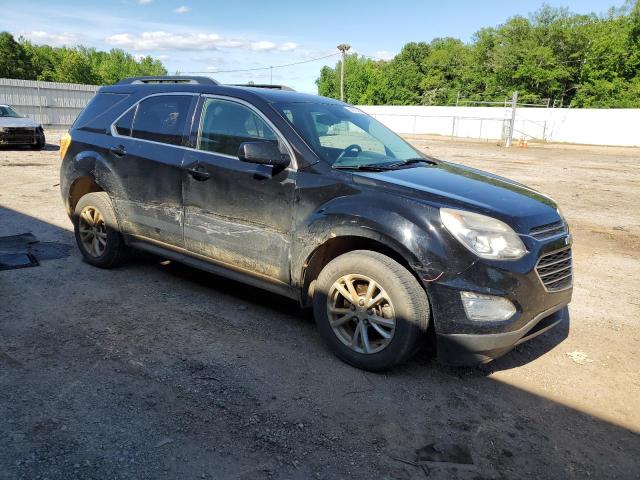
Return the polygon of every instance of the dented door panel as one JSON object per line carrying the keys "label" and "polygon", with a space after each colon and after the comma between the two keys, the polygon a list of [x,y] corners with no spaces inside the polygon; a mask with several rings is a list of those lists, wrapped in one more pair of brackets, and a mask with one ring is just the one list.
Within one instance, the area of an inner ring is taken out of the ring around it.
{"label": "dented door panel", "polygon": [[106,155],[109,160],[105,166],[110,170],[109,175],[118,181],[117,188],[113,189],[113,198],[120,220],[122,229],[124,233],[145,237],[168,244],[180,247],[184,246],[183,237],[183,219],[181,173],[182,158],[185,151],[179,147],[129,138],[118,137],[111,140],[114,145],[122,145],[127,154],[119,157],[108,151]]}
{"label": "dented door panel", "polygon": [[[185,155],[182,177],[185,219],[184,227],[185,249],[242,270],[289,284],[289,258],[292,217],[292,204],[295,185],[295,173],[288,169],[275,171],[273,167],[246,163],[232,157],[206,152],[188,150]],[[205,180],[194,178],[188,171],[196,167],[207,171],[209,178]]]}

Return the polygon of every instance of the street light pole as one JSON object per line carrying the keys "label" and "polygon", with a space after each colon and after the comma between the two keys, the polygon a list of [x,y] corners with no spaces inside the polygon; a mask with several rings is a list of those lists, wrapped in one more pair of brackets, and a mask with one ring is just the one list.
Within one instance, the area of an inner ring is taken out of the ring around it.
{"label": "street light pole", "polygon": [[344,101],[344,73],[346,53],[351,47],[350,45],[344,43],[337,46],[337,49],[342,52],[341,70],[340,77],[340,93],[341,101]]}

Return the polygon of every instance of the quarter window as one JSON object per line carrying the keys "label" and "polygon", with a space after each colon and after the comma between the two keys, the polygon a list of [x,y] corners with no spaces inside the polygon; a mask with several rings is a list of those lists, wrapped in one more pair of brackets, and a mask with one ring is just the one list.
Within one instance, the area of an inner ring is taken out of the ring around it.
{"label": "quarter window", "polygon": [[133,123],[131,137],[175,145],[181,144],[192,96],[182,95],[162,95],[151,97],[141,102],[138,106]]}
{"label": "quarter window", "polygon": [[252,110],[240,104],[230,101],[208,98],[204,102],[199,128],[197,145],[198,149],[232,156],[236,156],[241,143],[253,141],[272,141],[278,143],[277,137],[270,127]]}
{"label": "quarter window", "polygon": [[123,136],[131,136],[131,131],[133,120],[137,106],[130,109],[116,122],[115,127],[117,134]]}

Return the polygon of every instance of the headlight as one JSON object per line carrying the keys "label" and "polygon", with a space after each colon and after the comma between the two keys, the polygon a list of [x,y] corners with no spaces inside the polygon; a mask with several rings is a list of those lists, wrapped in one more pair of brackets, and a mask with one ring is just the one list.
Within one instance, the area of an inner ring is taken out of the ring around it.
{"label": "headlight", "polygon": [[526,247],[512,228],[503,222],[491,217],[466,211],[444,208],[440,210],[440,219],[447,230],[468,249],[481,258],[499,260],[516,260],[522,258],[527,252]]}

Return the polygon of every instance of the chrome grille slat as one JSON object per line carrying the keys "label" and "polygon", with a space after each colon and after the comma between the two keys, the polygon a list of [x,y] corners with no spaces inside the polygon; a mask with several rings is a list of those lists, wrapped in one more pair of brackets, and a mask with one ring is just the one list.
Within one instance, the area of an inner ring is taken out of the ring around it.
{"label": "chrome grille slat", "polygon": [[544,267],[549,267],[565,261],[570,260],[566,258],[562,258],[551,262],[545,263]]}
{"label": "chrome grille slat", "polygon": [[568,269],[570,269],[571,265],[569,263],[568,265],[564,265],[561,267],[557,269],[550,271],[545,271],[544,273],[540,273],[540,277],[544,279],[549,276],[564,272]]}
{"label": "chrome grille slat", "polygon": [[567,274],[562,276],[558,278],[551,281],[547,282],[547,285],[553,284],[565,279],[571,276],[572,274],[573,273],[569,273]]}
{"label": "chrome grille slat", "polygon": [[540,280],[548,292],[553,292],[562,290],[568,288],[572,285],[572,254],[571,249],[569,246],[552,252],[545,253],[540,257],[536,266],[536,272]]}
{"label": "chrome grille slat", "polygon": [[558,221],[551,223],[532,228],[529,233],[533,238],[540,239],[544,239],[552,237],[557,235],[561,235],[567,233],[567,227],[565,221]]}

